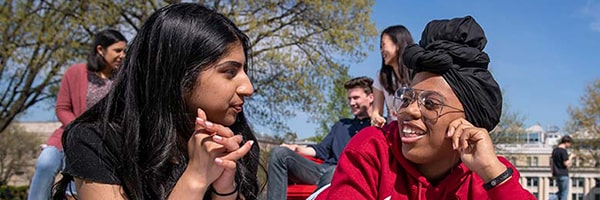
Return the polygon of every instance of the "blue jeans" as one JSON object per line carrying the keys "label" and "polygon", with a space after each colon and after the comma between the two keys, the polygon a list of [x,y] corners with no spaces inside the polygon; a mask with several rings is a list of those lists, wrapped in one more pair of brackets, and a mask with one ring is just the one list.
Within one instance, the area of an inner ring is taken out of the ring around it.
{"label": "blue jeans", "polygon": [[274,147],[271,151],[269,159],[268,169],[267,200],[281,200],[286,199],[287,194],[288,178],[293,182],[307,184],[317,184],[317,189],[330,183],[335,169],[335,165],[325,165],[319,164],[307,159],[286,147]]}
{"label": "blue jeans", "polygon": [[556,179],[558,187],[558,191],[556,194],[559,200],[566,200],[568,199],[569,191],[569,180],[570,180],[568,176],[557,176]]}
{"label": "blue jeans", "polygon": [[[37,160],[33,177],[30,185],[28,199],[31,200],[45,200],[50,199],[51,195],[52,188],[55,180],[55,176],[63,169],[64,165],[64,155],[63,151],[59,150],[53,146],[49,146],[44,148],[43,148]],[[75,190],[73,182],[71,182],[67,191],[69,195],[71,190],[75,195]]]}

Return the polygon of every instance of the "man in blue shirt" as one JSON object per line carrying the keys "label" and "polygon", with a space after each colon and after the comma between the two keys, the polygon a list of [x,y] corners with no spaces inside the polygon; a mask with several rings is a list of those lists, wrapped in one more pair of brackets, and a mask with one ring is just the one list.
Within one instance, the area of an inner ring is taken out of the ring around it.
{"label": "man in blue shirt", "polygon": [[[344,86],[348,93],[348,101],[355,119],[342,119],[333,126],[328,134],[321,143],[305,147],[292,144],[284,144],[271,150],[269,161],[268,170],[267,200],[279,200],[286,199],[287,188],[288,184],[288,178],[296,183],[309,184],[317,184],[317,189],[330,183],[337,163],[342,152],[349,140],[364,127],[370,126],[370,116],[373,100],[372,87],[373,79],[366,77],[357,77],[346,82]],[[323,164],[318,164],[302,156],[303,155],[311,156],[323,160]]]}

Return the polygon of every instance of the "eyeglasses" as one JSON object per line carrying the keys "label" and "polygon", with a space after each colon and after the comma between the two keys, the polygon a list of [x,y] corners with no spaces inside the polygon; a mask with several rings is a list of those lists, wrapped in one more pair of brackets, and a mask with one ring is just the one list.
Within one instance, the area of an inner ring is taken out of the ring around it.
{"label": "eyeglasses", "polygon": [[448,107],[456,110],[460,112],[464,112],[464,110],[444,104],[445,98],[439,93],[434,91],[413,89],[409,87],[403,87],[396,90],[394,96],[394,107],[397,113],[400,109],[408,107],[411,104],[416,100],[418,104],[418,107],[423,117],[427,119],[434,120],[438,119],[444,107]]}

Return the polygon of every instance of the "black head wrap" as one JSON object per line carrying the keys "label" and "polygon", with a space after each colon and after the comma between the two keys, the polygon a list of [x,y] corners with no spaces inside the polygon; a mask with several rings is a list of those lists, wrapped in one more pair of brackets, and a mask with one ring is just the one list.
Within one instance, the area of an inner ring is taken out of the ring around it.
{"label": "black head wrap", "polygon": [[428,23],[422,35],[419,45],[414,44],[407,47],[403,55],[404,64],[416,73],[424,71],[439,74],[446,80],[464,107],[467,120],[476,126],[484,128],[490,131],[498,124],[501,115],[502,103],[501,89],[488,70],[489,58],[483,50],[487,42],[483,30],[471,16],[446,20],[434,20]]}

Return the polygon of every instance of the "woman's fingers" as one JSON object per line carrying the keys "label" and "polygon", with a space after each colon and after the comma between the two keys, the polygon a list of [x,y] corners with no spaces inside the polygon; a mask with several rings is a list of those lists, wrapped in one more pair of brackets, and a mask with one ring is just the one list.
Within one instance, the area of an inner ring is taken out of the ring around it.
{"label": "woman's fingers", "polygon": [[[459,125],[459,129],[461,129],[462,134],[461,132],[459,139],[459,150],[463,151],[468,150],[469,150],[473,147],[470,147],[471,139],[474,133],[475,134],[472,130],[473,127],[465,127],[461,125],[460,127]],[[466,152],[471,152],[469,151],[468,151]]]}
{"label": "woman's fingers", "polygon": [[230,128],[224,126],[219,124],[215,124],[207,120],[207,117],[204,111],[200,108],[197,109],[197,114],[195,126],[195,130],[199,130],[204,133],[211,135],[214,133],[218,134],[224,137],[231,137],[234,135]]}
{"label": "woman's fingers", "polygon": [[204,119],[208,118],[207,117],[205,112],[200,108],[198,108],[197,111],[197,117]]}
{"label": "woman's fingers", "polygon": [[461,119],[458,119],[453,121],[449,124],[447,134],[446,133],[446,138],[453,138],[454,133],[456,129],[456,127],[462,123],[460,120]]}
{"label": "woman's fingers", "polygon": [[207,134],[212,135],[216,134],[227,138],[232,137],[235,135],[231,129],[222,125],[218,124],[215,124],[202,118],[198,117],[196,119],[196,132],[204,133]]}
{"label": "woman's fingers", "polygon": [[448,128],[447,138],[449,136],[452,140],[453,149],[458,151],[460,154],[462,162],[470,169],[474,171],[485,180],[489,180],[497,175],[507,168],[497,159],[491,139],[487,130],[483,128],[476,127],[463,118],[451,122]]}
{"label": "woman's fingers", "polygon": [[215,161],[216,164],[220,166],[225,168],[226,169],[233,170],[231,169],[236,169],[236,161],[238,160],[232,161],[221,158],[216,158]]}
{"label": "woman's fingers", "polygon": [[212,123],[208,122],[203,119],[199,117],[197,117],[195,122],[195,133],[201,133],[210,134],[206,129],[206,127],[211,126],[212,126]]}
{"label": "woman's fingers", "polygon": [[467,148],[469,144],[467,140],[469,139],[469,134],[463,134],[465,133],[465,129],[469,128],[474,127],[471,123],[467,121],[463,118],[460,118],[453,121],[449,124],[448,130],[447,137],[451,137],[453,149],[456,150]]}
{"label": "woman's fingers", "polygon": [[452,146],[454,150],[457,150],[459,146],[459,141],[460,135],[462,131],[457,131],[458,125],[459,127],[462,123],[463,122],[459,119],[452,121],[449,125],[448,130],[447,137],[450,137],[452,141]]}
{"label": "woman's fingers", "polygon": [[372,126],[381,127],[384,125],[385,125],[386,122],[385,118],[384,118],[380,116],[374,116],[371,121],[371,124]]}
{"label": "woman's fingers", "polygon": [[228,138],[223,137],[219,135],[210,135],[202,133],[198,133],[192,136],[196,138],[196,145],[203,147],[207,153],[211,154],[216,157],[222,156],[226,159],[234,160],[234,161],[244,156],[247,152],[247,150],[242,148],[252,145],[248,143],[254,141],[250,141],[240,147],[240,144],[243,139],[242,135],[238,135]]}
{"label": "woman's fingers", "polygon": [[212,138],[215,142],[220,144],[224,146],[227,152],[231,152],[236,150],[240,148],[240,144],[243,139],[244,138],[240,135],[237,135],[229,138],[225,138],[219,135],[213,135]]}
{"label": "woman's fingers", "polygon": [[249,152],[251,148],[254,143],[255,142],[251,140],[249,141],[248,141],[238,149],[235,151],[231,152],[224,156],[215,159],[215,163],[227,169],[235,169],[236,167],[236,161],[244,156]]}
{"label": "woman's fingers", "polygon": [[228,137],[232,137],[235,135],[231,129],[220,124],[214,124],[210,123],[212,124],[211,126],[207,126],[206,129],[207,131],[215,133],[223,137],[230,138]]}
{"label": "woman's fingers", "polygon": [[200,130],[204,127],[200,125],[205,125],[204,122],[207,117],[206,116],[205,112],[200,108],[197,109],[197,114],[196,121],[195,130]]}
{"label": "woman's fingers", "polygon": [[235,135],[231,129],[222,125],[212,123],[206,120],[206,114],[202,109],[198,108],[197,111],[197,116],[195,126],[196,133],[194,136],[200,144],[197,145],[203,146],[208,153],[218,157],[213,161],[218,165],[228,169],[235,169],[236,165],[236,161],[246,155],[250,150],[254,142],[255,141],[249,141],[244,144],[245,145],[239,146],[243,139],[242,135]]}
{"label": "woman's fingers", "polygon": [[225,147],[222,145],[214,141],[214,140],[210,135],[202,133],[197,133],[193,135],[194,141],[194,148],[192,149],[196,149],[201,148],[203,152],[204,151],[215,156],[219,156],[224,153],[227,152]]}

